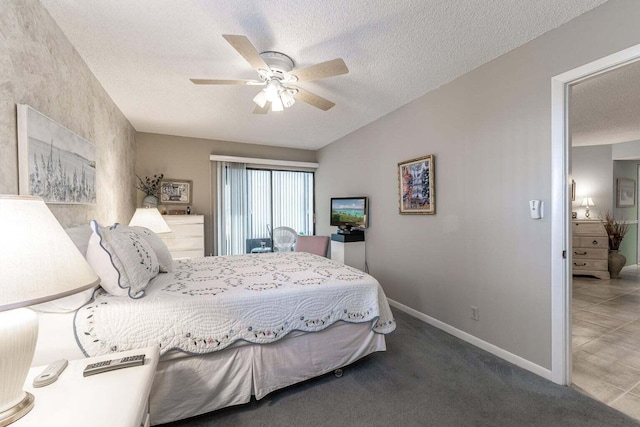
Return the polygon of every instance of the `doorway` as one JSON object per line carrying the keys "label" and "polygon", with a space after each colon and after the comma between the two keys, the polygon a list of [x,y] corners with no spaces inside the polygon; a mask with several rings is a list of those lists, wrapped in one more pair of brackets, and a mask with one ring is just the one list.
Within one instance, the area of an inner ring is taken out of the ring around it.
{"label": "doorway", "polygon": [[551,268],[552,274],[552,360],[551,379],[558,384],[571,385],[571,294],[572,288],[570,238],[571,201],[571,185],[569,115],[569,94],[571,86],[587,79],[639,60],[640,56],[640,44],[561,74],[552,78],[552,218],[551,222],[552,230]]}

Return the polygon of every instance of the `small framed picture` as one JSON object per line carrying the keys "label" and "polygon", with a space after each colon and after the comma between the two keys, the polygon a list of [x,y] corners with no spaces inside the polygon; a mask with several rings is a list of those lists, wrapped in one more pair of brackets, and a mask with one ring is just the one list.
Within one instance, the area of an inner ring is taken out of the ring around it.
{"label": "small framed picture", "polygon": [[398,163],[399,201],[399,214],[435,214],[435,196],[434,192],[435,182],[434,155],[430,155]]}
{"label": "small framed picture", "polygon": [[188,205],[192,204],[192,180],[168,179],[163,179],[160,184],[160,195],[159,193],[160,204],[171,204]]}
{"label": "small framed picture", "polygon": [[617,190],[616,207],[622,208],[623,207],[635,207],[636,180],[619,178],[617,180]]}

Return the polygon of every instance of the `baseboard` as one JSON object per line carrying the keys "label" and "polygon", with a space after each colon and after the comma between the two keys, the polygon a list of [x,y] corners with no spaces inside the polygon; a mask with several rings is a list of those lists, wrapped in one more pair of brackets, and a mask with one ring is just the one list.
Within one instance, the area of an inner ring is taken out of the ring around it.
{"label": "baseboard", "polygon": [[400,303],[388,298],[388,301],[391,306],[396,308],[435,327],[488,352],[520,367],[546,379],[552,381],[552,371],[541,366],[476,337],[418,311]]}

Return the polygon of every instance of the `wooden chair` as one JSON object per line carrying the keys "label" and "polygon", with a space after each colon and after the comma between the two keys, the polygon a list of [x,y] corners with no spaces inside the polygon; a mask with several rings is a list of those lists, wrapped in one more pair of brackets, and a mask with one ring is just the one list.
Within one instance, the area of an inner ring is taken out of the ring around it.
{"label": "wooden chair", "polygon": [[298,236],[297,242],[295,248],[295,252],[305,252],[314,254],[326,257],[327,255],[329,243],[329,236]]}

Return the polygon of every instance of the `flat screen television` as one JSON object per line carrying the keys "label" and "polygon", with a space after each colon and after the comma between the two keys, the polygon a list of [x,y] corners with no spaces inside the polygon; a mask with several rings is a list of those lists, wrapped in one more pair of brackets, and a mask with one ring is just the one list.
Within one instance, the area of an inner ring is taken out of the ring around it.
{"label": "flat screen television", "polygon": [[337,197],[331,199],[331,220],[330,225],[337,226],[342,230],[352,230],[353,228],[362,229],[367,228],[368,224],[368,197]]}

